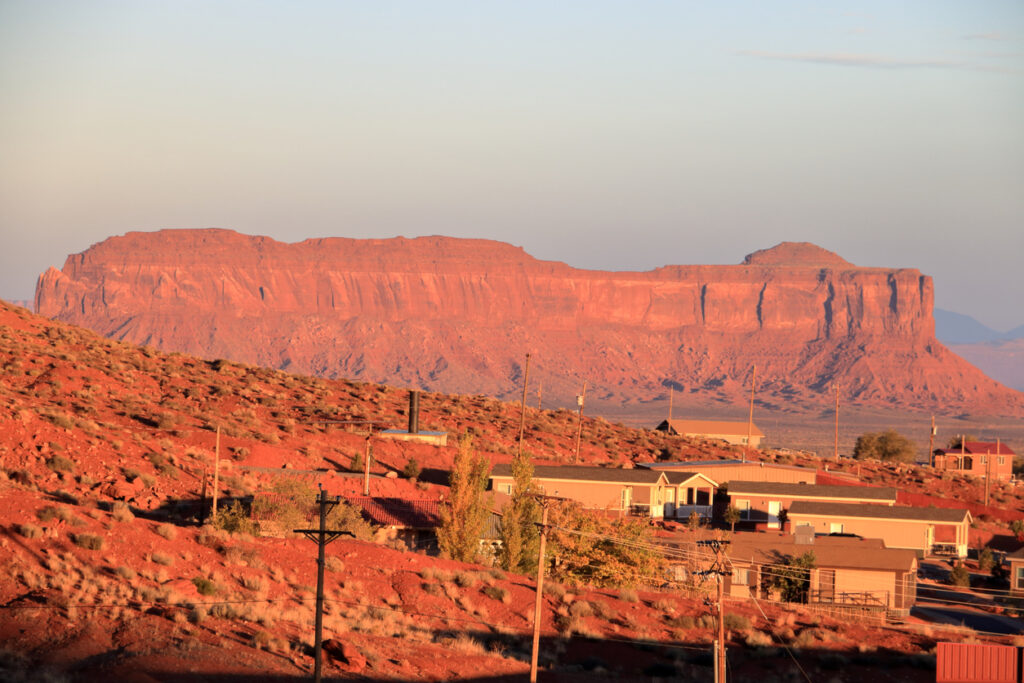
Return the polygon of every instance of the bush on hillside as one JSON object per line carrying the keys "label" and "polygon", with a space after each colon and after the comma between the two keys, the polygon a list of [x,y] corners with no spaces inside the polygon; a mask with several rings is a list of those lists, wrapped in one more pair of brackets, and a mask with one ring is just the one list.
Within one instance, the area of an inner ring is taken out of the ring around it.
{"label": "bush on hillside", "polygon": [[893,430],[889,430],[881,433],[866,433],[858,437],[854,449],[853,456],[858,459],[877,459],[882,461],[903,462],[914,462],[916,458],[916,444]]}

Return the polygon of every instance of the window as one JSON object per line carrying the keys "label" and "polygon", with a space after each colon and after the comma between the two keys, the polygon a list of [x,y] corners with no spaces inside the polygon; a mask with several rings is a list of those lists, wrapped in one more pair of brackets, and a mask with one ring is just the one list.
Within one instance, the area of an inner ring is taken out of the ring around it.
{"label": "window", "polygon": [[503,484],[499,485],[499,492],[511,495],[513,488],[514,484],[508,483],[510,484]]}
{"label": "window", "polygon": [[1005,456],[998,456],[998,465],[1002,467],[1005,463]]}
{"label": "window", "polygon": [[740,513],[741,519],[749,519],[751,506],[750,505],[750,500],[739,499],[734,502],[735,507]]}
{"label": "window", "polygon": [[829,524],[829,534],[840,534],[844,533],[844,527],[843,523],[837,523],[833,522]]}
{"label": "window", "polygon": [[1018,566],[1016,569],[1015,585],[1014,587],[1018,589],[1024,589],[1024,566]]}
{"label": "window", "polygon": [[745,568],[733,567],[732,579],[733,585],[749,585],[750,568]]}

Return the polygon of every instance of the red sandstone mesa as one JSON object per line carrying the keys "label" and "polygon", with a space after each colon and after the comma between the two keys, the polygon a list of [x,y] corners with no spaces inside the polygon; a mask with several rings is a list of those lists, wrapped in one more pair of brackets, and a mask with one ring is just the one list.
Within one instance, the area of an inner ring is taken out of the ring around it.
{"label": "red sandstone mesa", "polygon": [[756,362],[760,398],[797,410],[819,405],[836,381],[847,402],[1006,415],[1024,415],[1024,396],[991,380],[935,341],[932,280],[915,269],[860,268],[815,245],[787,243],[749,255],[740,266],[668,266],[645,272],[590,271],[532,258],[521,249],[499,242],[438,237],[381,240],[319,239],[292,244],[215,229],[132,233],[107,240],[68,258],[62,271],[51,268],[39,278],[34,306],[40,314],[92,328],[109,337],[212,357],[220,357],[331,377],[340,376],[454,392],[514,396],[523,353],[531,350],[547,396],[570,396],[587,377],[596,397],[625,403],[663,396],[669,383],[692,397],[734,399],[740,396]]}

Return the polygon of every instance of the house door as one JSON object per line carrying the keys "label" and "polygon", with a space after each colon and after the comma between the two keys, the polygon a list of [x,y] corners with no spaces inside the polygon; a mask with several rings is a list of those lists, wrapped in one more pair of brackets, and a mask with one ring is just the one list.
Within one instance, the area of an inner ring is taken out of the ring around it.
{"label": "house door", "polygon": [[668,518],[675,516],[675,488],[667,488],[665,491],[664,516]]}
{"label": "house door", "polygon": [[781,509],[781,501],[769,501],[768,506],[768,528],[778,529],[780,526],[779,514]]}
{"label": "house door", "polygon": [[632,503],[632,487],[627,487],[622,489],[621,498],[622,509],[628,511]]}
{"label": "house door", "polygon": [[835,598],[835,569],[821,569],[819,572],[819,602],[833,602]]}

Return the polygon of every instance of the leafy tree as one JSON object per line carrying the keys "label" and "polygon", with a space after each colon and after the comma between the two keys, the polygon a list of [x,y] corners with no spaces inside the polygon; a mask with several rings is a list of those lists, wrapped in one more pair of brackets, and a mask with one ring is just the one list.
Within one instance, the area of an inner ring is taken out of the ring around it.
{"label": "leafy tree", "polygon": [[352,457],[350,462],[349,469],[352,472],[362,472],[364,468],[364,461],[363,456],[361,452],[357,451]]}
{"label": "leafy tree", "polygon": [[540,519],[540,511],[534,495],[536,491],[533,481],[533,466],[526,452],[514,456],[511,466],[514,483],[510,501],[503,511],[500,529],[501,546],[498,553],[498,560],[501,567],[509,571],[529,574],[535,571],[539,549],[539,531],[536,524]]}
{"label": "leafy tree", "polygon": [[[552,579],[561,582],[613,587],[634,586],[642,582],[645,578],[662,576],[665,564],[663,556],[653,546],[652,527],[644,522],[628,518],[612,518],[586,511],[580,504],[573,501],[559,500],[550,503],[548,520],[553,529],[549,535],[546,557]],[[561,529],[571,530],[579,533],[572,533]]]}
{"label": "leafy tree", "polygon": [[741,518],[741,511],[731,504],[730,504],[724,512],[723,518],[726,523],[730,524],[730,531],[735,532],[735,525]]}
{"label": "leafy tree", "polygon": [[491,496],[485,494],[486,487],[490,472],[490,460],[476,453],[472,445],[472,439],[468,435],[461,438],[449,478],[450,496],[441,510],[441,524],[437,532],[438,541],[442,551],[453,559],[461,561],[474,561],[479,549],[479,541],[490,512]]}
{"label": "leafy tree", "polygon": [[952,585],[962,587],[970,587],[970,575],[967,569],[962,563],[958,563],[951,571],[949,577],[949,581]]}
{"label": "leafy tree", "polygon": [[973,435],[958,435],[951,438],[948,442],[947,448],[952,449],[960,449],[963,442],[977,441],[977,437]]}
{"label": "leafy tree", "polygon": [[978,557],[978,568],[982,571],[990,571],[995,564],[995,558],[992,551],[989,547],[985,547],[980,550]]}
{"label": "leafy tree", "polygon": [[813,551],[809,551],[798,557],[787,556],[784,562],[772,566],[767,572],[763,573],[763,587],[767,590],[777,589],[783,601],[803,603],[807,602],[810,583],[810,570],[814,568],[816,560]]}
{"label": "leafy tree", "polygon": [[414,456],[411,456],[403,469],[403,475],[409,479],[417,479],[421,471],[421,468]]}
{"label": "leafy tree", "polygon": [[[272,521],[283,531],[290,532],[297,528],[315,528],[319,523],[319,507],[317,503],[319,492],[308,480],[299,477],[287,476],[275,481],[270,496],[257,497],[253,504],[253,515],[256,519]],[[362,517],[361,512],[344,501],[340,501],[328,514],[326,526],[329,530],[347,531],[364,540],[368,540],[373,536],[374,527]],[[229,509],[222,524],[220,512],[216,524],[231,531],[230,526],[237,515],[232,516],[233,510]]]}
{"label": "leafy tree", "polygon": [[702,522],[700,514],[694,510],[689,514],[687,521],[687,526],[691,531],[695,531],[701,527]]}
{"label": "leafy tree", "polygon": [[1010,530],[1019,538],[1024,535],[1024,520],[1018,519],[1011,521],[1009,525]]}
{"label": "leafy tree", "polygon": [[879,433],[866,433],[858,437],[854,449],[853,456],[858,459],[876,459],[884,461],[907,462],[914,462],[916,458],[916,445],[907,438],[892,430]]}

